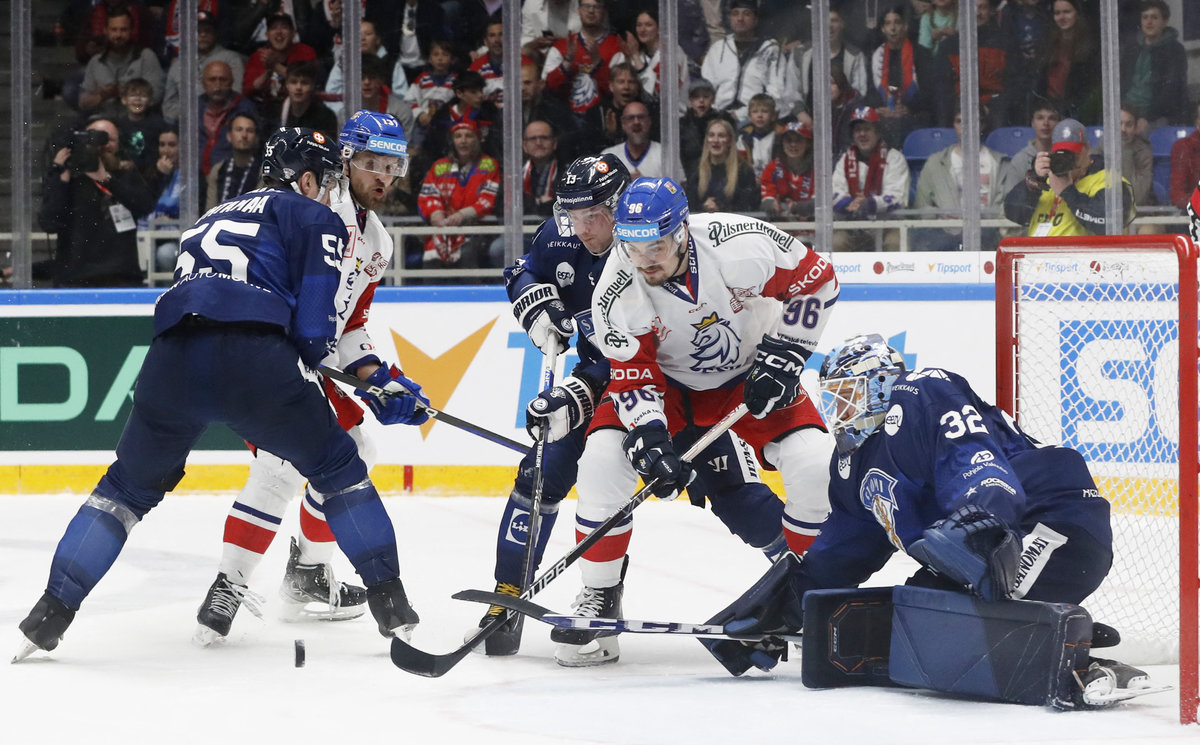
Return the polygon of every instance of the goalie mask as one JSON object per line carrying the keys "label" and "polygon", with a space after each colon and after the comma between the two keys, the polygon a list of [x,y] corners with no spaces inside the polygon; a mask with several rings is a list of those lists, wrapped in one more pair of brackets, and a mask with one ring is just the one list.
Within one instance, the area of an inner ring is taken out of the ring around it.
{"label": "goalie mask", "polygon": [[892,385],[906,370],[902,355],[877,334],[867,334],[851,338],[829,353],[820,370],[820,411],[835,437],[838,451],[841,455],[848,455],[860,446],[882,424],[887,413]]}
{"label": "goalie mask", "polygon": [[556,181],[553,214],[560,236],[567,237],[576,234],[570,211],[587,217],[590,209],[602,209],[612,213],[620,197],[630,182],[630,175],[625,165],[614,155],[606,153],[599,156],[586,156],[578,158],[568,165]]}

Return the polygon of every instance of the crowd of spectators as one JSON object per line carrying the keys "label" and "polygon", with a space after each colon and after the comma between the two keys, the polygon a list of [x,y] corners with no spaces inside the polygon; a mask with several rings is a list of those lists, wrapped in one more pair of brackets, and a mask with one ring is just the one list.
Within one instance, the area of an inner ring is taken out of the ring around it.
{"label": "crowd of spectators", "polygon": [[[679,85],[679,157],[693,211],[763,212],[775,220],[804,220],[813,216],[813,60],[811,12],[803,0],[679,0],[679,67],[667,74],[654,0],[524,0],[521,9],[521,85],[524,204],[527,214],[548,215],[558,168],[578,155],[608,149],[636,176],[659,176],[676,154],[663,152],[659,120],[664,85]],[[960,215],[962,174],[958,16],[968,4],[945,0],[831,0],[829,27],[835,220],[869,220],[899,208],[925,207],[934,217]],[[502,212],[503,27],[499,0],[353,0],[362,2],[362,106],[397,116],[409,137],[411,170],[379,212],[420,217],[433,226],[466,226]],[[309,126],[335,138],[344,116],[340,0],[200,0],[197,22],[199,65],[200,204],[207,207],[255,188],[260,144],[275,126]],[[1047,151],[1053,126],[1068,118],[1093,128],[1102,121],[1098,0],[974,0],[978,42],[981,143],[996,129],[1030,127],[1027,147],[995,151],[981,146],[980,203],[998,215],[1009,190],[1035,176],[1037,153]],[[132,219],[178,214],[178,158],[169,151],[181,115],[178,0],[71,0],[60,25],[80,64],[61,96],[78,117],[71,131],[102,120],[115,127],[121,172],[158,200]],[[1187,56],[1164,0],[1119,0],[1123,172],[1138,204],[1185,205],[1200,173],[1200,133],[1179,139],[1170,157],[1170,183],[1158,188],[1149,137],[1159,127],[1195,127],[1200,111],[1188,99]],[[497,261],[491,237],[446,234],[405,247],[411,267],[484,267]],[[908,159],[904,143],[915,130],[953,127],[959,136],[940,152]],[[834,250],[896,248],[896,231],[837,230]],[[921,233],[919,248],[958,248],[961,232],[940,228]],[[62,225],[46,209],[45,229]]]}

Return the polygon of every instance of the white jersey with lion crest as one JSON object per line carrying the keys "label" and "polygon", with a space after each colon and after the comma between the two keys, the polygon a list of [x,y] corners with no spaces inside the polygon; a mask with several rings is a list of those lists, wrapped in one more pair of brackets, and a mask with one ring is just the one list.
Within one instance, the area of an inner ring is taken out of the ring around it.
{"label": "white jersey with lion crest", "polygon": [[660,385],[667,380],[691,390],[709,390],[733,385],[749,371],[763,335],[774,335],[814,352],[839,291],[832,264],[797,239],[760,220],[727,213],[692,214],[688,221],[690,236],[686,271],[655,288],[646,283],[623,251],[617,250],[607,263],[592,297],[596,339],[614,367],[610,392]]}

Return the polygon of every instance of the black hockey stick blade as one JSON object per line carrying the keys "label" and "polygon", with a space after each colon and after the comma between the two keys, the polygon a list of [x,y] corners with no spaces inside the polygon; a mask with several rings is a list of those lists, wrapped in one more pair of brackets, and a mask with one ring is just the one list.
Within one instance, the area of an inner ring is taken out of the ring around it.
{"label": "black hockey stick blade", "polygon": [[[524,455],[530,451],[529,446],[517,441],[453,416],[430,406],[418,403],[430,417],[518,452]],[[317,371],[336,381],[377,397],[387,397],[407,394],[394,392],[371,384],[345,372],[321,364]]]}
{"label": "black hockey stick blade", "polygon": [[611,631],[621,633],[653,634],[726,639],[754,642],[769,638],[798,643],[802,640],[802,635],[780,634],[728,634],[722,625],[712,624],[696,624],[672,621],[651,621],[617,618],[605,618],[564,614],[559,614],[540,605],[524,599],[482,590],[463,590],[451,597],[455,599],[497,605],[559,628]]}

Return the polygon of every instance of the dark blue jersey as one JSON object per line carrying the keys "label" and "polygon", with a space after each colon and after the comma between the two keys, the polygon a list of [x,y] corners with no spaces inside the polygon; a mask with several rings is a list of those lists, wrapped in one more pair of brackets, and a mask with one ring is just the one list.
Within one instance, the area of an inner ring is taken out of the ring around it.
{"label": "dark blue jersey", "polygon": [[832,457],[830,490],[831,516],[802,563],[802,571],[819,587],[857,586],[882,566],[896,549],[905,549],[930,526],[965,504],[977,504],[1022,535],[1038,520],[1061,521],[1077,525],[1100,540],[1110,540],[1107,504],[1099,495],[1081,457],[1073,451],[1040,445],[1019,429],[1006,413],[979,398],[960,375],[933,367],[907,373],[894,383],[884,424],[848,457]]}
{"label": "dark blue jersey", "polygon": [[337,332],[334,302],[340,279],[340,261],[349,237],[340,218],[329,208],[286,188],[262,188],[214,207],[181,236],[181,248],[173,286],[160,297],[155,310],[155,334],[159,334],[173,327],[184,317],[193,313],[221,322],[253,321],[278,325],[286,329],[305,363],[314,368],[334,347]]}
{"label": "dark blue jersey", "polygon": [[576,346],[580,359],[572,374],[586,379],[598,393],[604,389],[609,377],[609,362],[594,346],[594,329],[591,319],[591,299],[595,285],[609,252],[599,256],[593,255],[579,238],[573,235],[568,237],[560,236],[553,218],[542,223],[534,237],[530,251],[504,270],[506,290],[511,301],[516,299],[529,286],[535,284],[550,284],[557,288],[559,296],[568,311],[574,316],[578,331]]}

